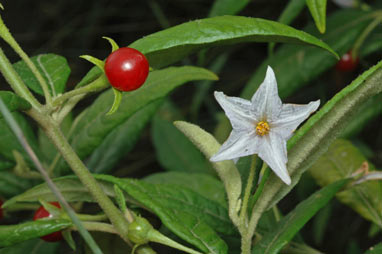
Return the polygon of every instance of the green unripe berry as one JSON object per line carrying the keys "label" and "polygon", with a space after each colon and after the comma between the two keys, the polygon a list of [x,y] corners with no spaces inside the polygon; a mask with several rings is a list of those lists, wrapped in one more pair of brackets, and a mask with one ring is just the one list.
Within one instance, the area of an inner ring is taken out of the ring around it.
{"label": "green unripe berry", "polygon": [[145,244],[149,242],[149,234],[153,229],[152,225],[148,222],[145,218],[137,216],[133,222],[129,224],[128,229],[128,237],[133,243],[141,245],[141,244]]}

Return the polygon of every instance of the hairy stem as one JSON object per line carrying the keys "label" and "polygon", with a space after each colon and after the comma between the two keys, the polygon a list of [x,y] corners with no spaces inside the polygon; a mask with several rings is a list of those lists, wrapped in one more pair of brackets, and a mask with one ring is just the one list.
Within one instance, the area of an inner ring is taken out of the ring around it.
{"label": "hairy stem", "polygon": [[[45,80],[40,73],[37,68],[20,46],[9,31],[8,29],[5,25],[3,21],[0,16],[0,35],[13,49],[21,58],[27,65],[37,79],[41,86],[47,103],[49,106],[51,103],[51,95],[49,91],[48,86]],[[53,86],[52,88],[52,92],[54,92]]]}
{"label": "hairy stem", "polygon": [[249,176],[248,176],[246,188],[244,193],[243,202],[241,208],[239,219],[240,219],[240,225],[243,226],[246,224],[248,218],[247,215],[248,207],[248,203],[253,184],[254,179],[255,177],[256,163],[257,155],[253,155],[252,158],[251,163]]}
{"label": "hairy stem", "polygon": [[59,106],[66,101],[76,96],[81,95],[87,94],[87,93],[100,91],[108,87],[109,85],[108,81],[105,75],[101,75],[96,79],[92,82],[87,85],[70,91],[65,93],[53,100],[53,106]]}
{"label": "hairy stem", "polygon": [[31,110],[27,113],[38,122],[43,128],[46,134],[51,140],[73,171],[84,185],[89,191],[108,217],[122,238],[127,241],[128,224],[123,215],[106,195],[92,175],[70,145],[58,126],[53,120],[52,118],[45,116],[34,110]]}
{"label": "hairy stem", "polygon": [[0,71],[13,90],[20,96],[26,100],[36,109],[40,111],[42,107],[42,106],[32,94],[26,86],[18,74],[14,69],[12,65],[8,59],[5,55],[2,49],[0,47]]}

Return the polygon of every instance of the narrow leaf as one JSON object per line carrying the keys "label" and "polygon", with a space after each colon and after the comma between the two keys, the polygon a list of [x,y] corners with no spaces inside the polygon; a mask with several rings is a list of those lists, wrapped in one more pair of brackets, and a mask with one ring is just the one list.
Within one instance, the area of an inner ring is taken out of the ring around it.
{"label": "narrow leaf", "polygon": [[248,0],[215,0],[208,16],[210,17],[226,15],[234,15],[236,14],[246,7],[250,1]]}
{"label": "narrow leaf", "polygon": [[289,214],[279,221],[276,228],[262,237],[260,241],[256,244],[252,251],[252,254],[263,254],[278,253],[295,235],[313,216],[333,198],[335,194],[343,188],[349,181],[347,178],[333,183],[325,187],[313,194],[307,199],[302,202],[292,211]]}
{"label": "narrow leaf", "polygon": [[[241,97],[250,99],[264,79],[265,73],[268,65],[272,67],[277,77],[278,89],[280,97],[285,98],[293,94],[304,86],[308,85],[321,74],[335,65],[337,61],[327,53],[315,48],[302,45],[281,45],[279,49],[271,56],[266,59],[255,71],[241,93]],[[356,10],[343,10],[335,13],[328,18],[328,28],[326,33],[320,37],[323,41],[329,45],[337,52],[341,55],[349,50],[367,25],[373,20],[373,16],[369,12],[365,12]],[[315,35],[320,36],[314,32],[315,28],[313,24],[309,24],[304,30]]]}
{"label": "narrow leaf", "polygon": [[[360,151],[348,141],[338,139],[329,148],[327,152],[320,157],[309,170],[312,175],[321,186],[325,186],[337,180],[351,176],[356,171],[367,161]],[[377,193],[382,194],[382,181],[369,181],[353,187],[338,194],[338,199],[351,207],[366,219],[370,220],[382,228],[382,195],[377,195]],[[370,170],[374,170],[374,166],[368,162],[368,166]]]}
{"label": "narrow leaf", "polygon": [[[85,202],[94,202],[93,198],[88,191],[76,177],[72,176],[57,178],[53,180],[55,184],[62,194],[67,202],[76,202],[80,201]],[[19,195],[15,196],[8,200],[3,204],[3,208],[8,208],[17,203],[29,202],[37,202],[41,199],[48,202],[53,201],[57,201],[57,199],[45,182],[32,188]],[[109,196],[114,196],[115,194],[113,187],[113,185],[106,182],[100,182],[101,187],[104,193]]]}
{"label": "narrow leaf", "polygon": [[[51,92],[55,96],[59,94],[64,92],[67,81],[71,71],[67,62],[65,58],[61,56],[53,54],[41,54],[43,55],[38,55],[31,58],[34,63],[46,81]],[[43,95],[42,89],[38,81],[23,60],[13,64],[13,66],[24,82],[31,89],[38,94]]]}
{"label": "narrow leaf", "polygon": [[195,173],[215,174],[210,164],[203,155],[188,138],[169,121],[163,118],[163,115],[167,115],[166,112],[162,112],[162,114],[158,114],[154,117],[152,125],[152,136],[154,145],[156,149],[156,152],[159,163],[168,171],[173,171]]}
{"label": "narrow leaf", "polygon": [[155,213],[161,220],[164,225],[181,238],[206,252],[211,253],[222,254],[227,253],[227,247],[223,240],[221,240],[214,230],[230,235],[236,232],[227,215],[227,211],[212,201],[204,199],[200,196],[193,192],[185,189],[179,189],[168,185],[150,184],[135,180],[125,179],[120,179],[105,175],[100,175],[95,178],[116,183],[123,190],[140,203]]}
{"label": "narrow leaf", "polygon": [[179,172],[167,172],[161,173],[152,174],[143,179],[144,181],[155,184],[171,184],[172,186],[177,185],[181,188],[185,188],[190,189],[206,198],[219,203],[223,207],[227,207],[226,194],[222,182],[211,176],[204,174],[197,173]]}
{"label": "narrow leaf", "polygon": [[[0,96],[3,101],[7,107],[11,112],[14,111],[22,111],[27,110],[31,108],[31,105],[25,100],[14,93],[9,91],[0,91]],[[0,115],[0,118],[2,118],[2,115]]]}
{"label": "narrow leaf", "polygon": [[173,89],[187,82],[195,80],[216,80],[217,78],[214,74],[202,68],[187,66],[182,67],[173,67],[161,70],[151,72],[144,85],[139,89],[124,94],[121,104],[120,109],[112,115],[104,116],[110,106],[110,104],[113,99],[113,95],[111,90],[107,91],[100,95],[94,103],[89,107],[81,118],[73,131],[72,137],[70,140],[74,149],[81,158],[84,158],[91,154],[102,142],[105,137],[117,126],[124,122],[136,112],[148,104],[165,96]]}
{"label": "narrow leaf", "polygon": [[307,5],[319,31],[322,33],[325,33],[326,27],[326,10],[327,0],[306,0]]}
{"label": "narrow leaf", "polygon": [[[229,205],[229,212],[231,219],[235,219],[236,212],[239,205],[242,186],[240,175],[238,170],[232,160],[224,161],[213,163],[213,167],[214,167],[218,175],[224,184],[228,199]],[[186,122],[178,121],[174,123],[176,127],[184,133],[200,150],[206,157],[208,159],[220,149],[220,145],[213,136],[199,127],[199,126],[188,123]]]}
{"label": "narrow leaf", "polygon": [[131,151],[140,137],[140,134],[149,122],[159,106],[162,104],[162,99],[151,103],[144,107],[134,114],[124,122],[113,129],[91,155],[86,163],[91,172],[98,173],[104,173],[111,172],[115,165]]}
{"label": "narrow leaf", "polygon": [[302,31],[300,31],[286,25],[272,21],[262,19],[236,16],[221,16],[193,21],[192,21],[152,34],[134,42],[129,46],[138,49],[148,58],[150,65],[157,68],[163,66],[173,63],[182,59],[186,56],[203,48],[219,45],[235,44],[242,42],[275,42],[304,43],[316,46],[331,52],[334,56],[339,57],[329,46],[318,39]]}
{"label": "narrow leaf", "polygon": [[56,254],[58,250],[60,247],[60,243],[49,243],[37,238],[38,239],[33,239],[25,241],[9,247],[7,247],[0,249],[0,254],[25,254],[25,250],[33,250],[33,252],[29,252],[28,254]]}
{"label": "narrow leaf", "polygon": [[[4,158],[10,161],[14,161],[13,150],[16,150],[23,155],[26,161],[30,162],[30,160],[16,138],[14,134],[6,122],[2,117],[0,120],[0,154]],[[37,139],[32,128],[30,124],[22,115],[17,112],[13,112],[12,114],[15,119],[22,130],[28,141],[34,150],[39,154],[41,153],[38,150]],[[1,117],[3,115],[0,113]]]}
{"label": "narrow leaf", "polygon": [[72,225],[71,221],[63,219],[50,219],[48,220],[38,220],[24,223],[16,225],[4,225],[0,226],[0,247],[8,246],[25,241],[30,239],[39,237],[44,236],[49,234],[69,227]]}

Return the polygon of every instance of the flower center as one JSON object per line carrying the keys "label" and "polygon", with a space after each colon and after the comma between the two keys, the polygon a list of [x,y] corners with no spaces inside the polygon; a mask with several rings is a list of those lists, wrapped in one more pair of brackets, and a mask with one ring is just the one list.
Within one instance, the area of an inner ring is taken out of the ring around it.
{"label": "flower center", "polygon": [[264,121],[259,121],[261,122],[257,123],[256,130],[256,134],[262,136],[263,136],[269,133],[270,128],[268,123]]}

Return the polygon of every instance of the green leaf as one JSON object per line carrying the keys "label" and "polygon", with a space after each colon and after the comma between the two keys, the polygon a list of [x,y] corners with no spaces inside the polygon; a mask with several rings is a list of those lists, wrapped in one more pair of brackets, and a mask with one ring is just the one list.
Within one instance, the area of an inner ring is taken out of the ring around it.
{"label": "green leaf", "polygon": [[[85,202],[94,202],[93,197],[89,193],[87,189],[82,184],[75,176],[68,176],[54,179],[53,181],[61,192],[67,202],[76,202],[80,201]],[[37,202],[41,199],[48,202],[53,201],[57,201],[56,197],[51,191],[47,184],[43,183],[32,188],[19,195],[12,198],[8,200],[3,204],[3,208],[8,208],[17,203],[28,202]],[[105,194],[112,197],[115,195],[113,187],[113,184],[101,181],[100,185],[102,189]]]}
{"label": "green leaf", "polygon": [[[41,128],[39,128],[38,131],[38,143],[39,149],[44,157],[44,162],[45,160],[49,166],[53,161],[58,153],[58,151],[50,139],[49,139]],[[63,120],[60,125],[61,130],[65,136],[66,135],[67,135],[73,123],[73,118],[71,113],[69,113]]]}
{"label": "green leaf", "polygon": [[359,52],[361,57],[363,57],[371,54],[375,52],[381,52],[382,48],[381,42],[382,38],[382,32],[380,29],[379,31],[374,33],[370,35],[362,45]]}
{"label": "green leaf", "polygon": [[234,15],[241,11],[243,9],[248,5],[250,1],[248,0],[215,0],[208,16],[210,17],[226,15]]}
{"label": "green leaf", "polygon": [[0,171],[3,171],[8,169],[14,166],[15,164],[16,163],[7,160],[0,156]]}
{"label": "green leaf", "polygon": [[180,189],[174,186],[169,185],[151,184],[146,183],[136,180],[120,179],[105,175],[100,175],[95,178],[116,183],[119,187],[140,203],[153,212],[161,219],[162,223],[179,237],[206,252],[211,253],[227,253],[227,247],[224,241],[220,239],[214,230],[221,232],[228,235],[236,233],[234,228],[229,219],[227,214],[227,210],[211,200],[206,199],[194,192],[184,189]]}
{"label": "green leaf", "polygon": [[[24,150],[21,146],[13,132],[8,126],[8,125],[4,119],[0,119],[0,155],[6,159],[10,161],[14,161],[14,159],[12,151],[16,149],[19,153],[23,154],[26,161],[30,161],[29,157],[26,154]],[[12,113],[12,114],[22,130],[32,148],[38,156],[41,153],[38,151],[37,140],[35,136],[32,128],[29,123],[22,115],[17,112]]]}
{"label": "green leaf", "polygon": [[356,136],[372,119],[374,119],[380,115],[382,111],[382,107],[381,103],[382,95],[377,95],[370,99],[362,105],[360,107],[354,118],[346,127],[341,136],[347,138]]}
{"label": "green leaf", "polygon": [[36,182],[31,180],[19,177],[10,172],[0,172],[0,196],[7,198],[9,198],[19,194],[32,187]]}
{"label": "green leaf", "polygon": [[[31,108],[31,105],[25,100],[14,93],[9,91],[0,91],[0,97],[3,101],[7,107],[11,112],[14,111],[22,111],[27,110]],[[2,115],[2,114],[0,114],[0,118],[4,117]]]}
{"label": "green leaf", "polygon": [[139,139],[140,135],[144,128],[149,122],[151,118],[154,114],[162,101],[158,100],[151,103],[136,112],[123,123],[114,128],[91,155],[86,164],[90,171],[96,173],[104,173],[111,172],[114,166],[132,150]]}
{"label": "green leaf", "polygon": [[[67,62],[65,58],[61,56],[53,54],[43,54],[32,57],[31,59],[38,69],[46,81],[51,92],[53,96],[57,95],[64,92],[67,81],[71,71]],[[20,61],[12,65],[28,87],[38,94],[43,95],[42,89],[38,81],[33,74],[24,61]]]}
{"label": "green leaf", "polygon": [[[321,156],[309,170],[312,175],[321,186],[325,186],[333,182],[350,176],[361,167],[362,163],[366,162],[367,160],[357,148],[352,145],[349,141],[338,139],[331,145],[326,153]],[[365,218],[382,227],[382,195],[376,195],[376,193],[382,193],[382,181],[368,181],[340,193],[337,196],[339,200],[352,208]],[[374,170],[374,166],[369,163],[370,170]]]}
{"label": "green leaf", "polygon": [[151,66],[158,68],[173,63],[182,59],[188,55],[198,51],[203,48],[245,42],[275,42],[304,43],[316,46],[327,50],[337,57],[338,56],[329,46],[318,39],[302,31],[300,31],[286,25],[272,21],[262,19],[236,16],[221,16],[193,21],[192,21],[152,34],[136,41],[130,45],[143,53],[148,59]]}
{"label": "green leaf", "polygon": [[[278,22],[288,25],[292,23],[292,22],[300,13],[305,5],[306,0],[290,0],[279,17],[278,20]],[[275,43],[270,43],[268,49],[269,52],[272,53],[275,45]]]}
{"label": "green leaf", "polygon": [[[337,61],[327,53],[316,48],[297,45],[281,45],[279,49],[270,57],[267,58],[256,70],[242,91],[241,96],[246,99],[251,98],[264,79],[265,73],[268,65],[272,67],[277,77],[278,89],[280,97],[285,98],[291,95],[316,78],[325,71],[335,65]],[[341,55],[348,51],[365,28],[373,19],[369,12],[365,12],[354,10],[344,10],[335,13],[327,19],[327,33],[320,38]],[[315,29],[313,23],[304,30],[313,34]]]}
{"label": "green leaf", "polygon": [[255,213],[254,217],[259,218],[262,212],[275,204],[288,193],[298,182],[303,172],[305,172],[319,156],[326,152],[329,146],[340,133],[352,118],[357,109],[368,99],[382,91],[380,84],[382,77],[382,61],[366,71],[329,101],[300,128],[288,142],[288,170],[292,179],[291,185],[284,185],[279,178],[274,175],[270,176],[267,183],[264,188],[263,194],[257,202],[253,209]]}
{"label": "green leaf", "polygon": [[30,239],[39,237],[44,236],[49,234],[69,227],[72,225],[71,221],[64,219],[48,219],[46,220],[38,220],[24,223],[16,225],[4,225],[0,226],[0,247],[8,246],[25,241]]}
{"label": "green leaf", "polygon": [[374,246],[369,248],[364,254],[378,254],[382,252],[382,243],[380,243]]}
{"label": "green leaf", "polygon": [[182,188],[190,189],[195,192],[206,198],[216,202],[223,207],[227,207],[226,195],[223,184],[215,178],[211,176],[204,174],[193,173],[183,172],[166,172],[164,173],[160,173],[152,174],[143,179],[144,181],[155,184],[169,184],[173,186],[178,185]]}
{"label": "green leaf", "polygon": [[[218,175],[224,184],[228,199],[229,205],[229,212],[231,219],[237,214],[236,210],[240,203],[240,198],[242,187],[241,178],[238,170],[232,160],[224,161],[213,163],[213,167],[214,167]],[[174,123],[176,127],[184,133],[200,150],[208,159],[220,149],[220,145],[213,136],[199,127],[199,126],[188,123],[186,122],[178,121]]]}
{"label": "green leaf", "polygon": [[28,254],[57,254],[57,252],[60,246],[60,243],[49,243],[39,239],[30,239],[32,240],[25,241],[12,246],[0,249],[0,254],[25,254],[25,250],[29,250]]}
{"label": "green leaf", "polygon": [[209,71],[202,68],[187,66],[182,67],[173,67],[151,72],[144,85],[139,89],[124,94],[121,104],[120,109],[112,115],[107,116],[104,114],[108,111],[113,99],[113,93],[110,89],[99,96],[96,100],[84,113],[73,131],[70,141],[74,149],[81,158],[84,158],[91,154],[103,141],[106,136],[116,127],[124,122],[136,112],[148,104],[165,96],[175,88],[187,82],[195,80],[216,80],[217,78],[214,74]]}
{"label": "green leaf", "polygon": [[[127,193],[126,200],[131,203],[137,204],[149,209],[159,216],[164,224],[180,237],[185,240],[204,250],[210,248],[211,253],[226,253],[226,248],[225,244],[219,237],[214,230],[219,231],[227,235],[237,234],[228,217],[226,208],[213,201],[206,198],[186,188],[182,190],[176,186],[160,184],[151,184],[133,180],[119,179],[111,176],[101,175],[94,175],[107,196],[115,197],[114,184]],[[63,194],[65,198],[68,202],[80,201],[95,202],[87,190],[77,178],[72,176],[54,179],[55,184]],[[6,209],[16,203],[23,202],[36,202],[39,198],[48,201],[56,200],[46,183],[43,183],[5,202],[2,207]]]}
{"label": "green leaf", "polygon": [[292,211],[282,219],[278,223],[274,230],[264,235],[258,243],[254,247],[251,254],[263,254],[278,253],[313,216],[333,198],[336,193],[342,189],[349,181],[348,179],[343,179],[333,183],[325,187],[313,194],[307,199],[302,202]]}
{"label": "green leaf", "polygon": [[173,125],[173,123],[163,118],[170,113],[163,110],[154,117],[152,125],[152,136],[154,145],[156,150],[156,154],[159,162],[166,170],[171,171],[194,173],[199,173],[214,174],[211,165],[203,155],[187,137]]}
{"label": "green leaf", "polygon": [[318,30],[322,33],[325,33],[326,27],[326,10],[327,0],[306,0],[307,5],[314,20]]}
{"label": "green leaf", "polygon": [[278,19],[279,22],[285,24],[291,24],[294,19],[298,16],[305,5],[306,0],[290,0]]}

